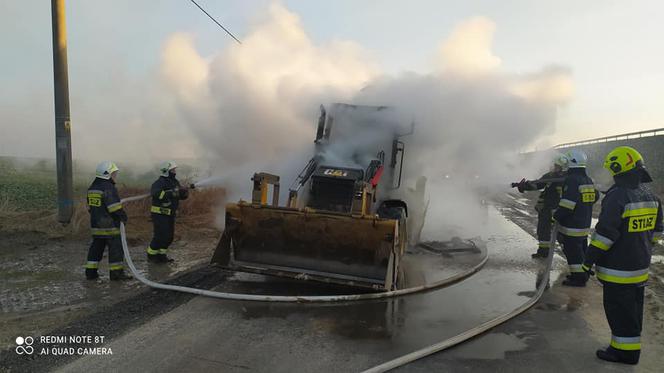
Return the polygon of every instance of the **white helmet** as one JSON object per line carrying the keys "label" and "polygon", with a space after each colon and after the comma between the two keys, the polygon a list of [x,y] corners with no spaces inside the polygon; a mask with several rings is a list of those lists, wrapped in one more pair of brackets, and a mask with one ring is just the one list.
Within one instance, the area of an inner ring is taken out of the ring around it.
{"label": "white helmet", "polygon": [[581,150],[575,149],[571,149],[573,150],[568,151],[565,155],[568,161],[568,168],[585,168],[587,164],[587,157],[586,153]]}
{"label": "white helmet", "polygon": [[568,158],[564,155],[559,153],[555,155],[553,161],[554,164],[559,166],[564,170],[566,170],[568,167]]}
{"label": "white helmet", "polygon": [[164,162],[160,165],[159,169],[161,176],[165,176],[165,177],[169,176],[169,172],[177,167],[177,165],[174,161],[170,160]]}
{"label": "white helmet", "polygon": [[117,166],[114,162],[108,161],[104,161],[100,163],[99,163],[96,169],[96,177],[107,180],[111,178],[111,176],[114,172],[119,171],[118,167]]}

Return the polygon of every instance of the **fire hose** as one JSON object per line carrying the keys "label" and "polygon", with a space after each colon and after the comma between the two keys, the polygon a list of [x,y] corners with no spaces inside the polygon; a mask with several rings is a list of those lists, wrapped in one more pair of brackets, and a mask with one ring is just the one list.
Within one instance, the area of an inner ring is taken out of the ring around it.
{"label": "fire hose", "polygon": [[[133,276],[141,282],[150,287],[158,289],[176,291],[220,299],[246,301],[279,302],[314,303],[353,301],[389,298],[424,291],[458,282],[470,276],[480,270],[488,260],[488,252],[481,262],[469,269],[437,283],[410,288],[377,293],[324,296],[291,296],[263,295],[221,292],[160,283],[149,280],[136,269],[128,249],[125,225],[120,223],[121,241],[126,261]],[[483,333],[523,313],[537,303],[548,285],[554,250],[551,249],[547,258],[544,274],[538,285],[535,295],[526,302],[510,312],[501,315],[453,337],[381,364],[366,370],[362,373],[385,372],[430,355],[447,349]],[[552,231],[551,248],[555,247],[557,232],[557,224]],[[143,198],[146,196],[136,196],[136,198],[122,200],[126,202]]]}
{"label": "fire hose", "polygon": [[[128,247],[126,239],[126,231],[124,223],[120,223],[121,240],[125,259],[131,272],[134,277],[144,284],[153,288],[182,292],[220,299],[248,301],[275,302],[288,302],[311,303],[337,302],[382,299],[386,298],[406,295],[442,287],[447,286],[460,281],[472,275],[477,272],[484,266],[488,259],[488,254],[478,263],[472,267],[464,271],[458,273],[444,280],[409,288],[376,293],[354,294],[323,296],[296,296],[262,295],[220,292],[195,288],[160,283],[149,280],[141,273],[137,270],[132,260]],[[149,194],[145,194],[122,199],[123,203],[134,201],[149,197]]]}
{"label": "fire hose", "polygon": [[354,294],[325,296],[295,296],[261,295],[221,292],[160,283],[149,280],[137,270],[131,258],[128,248],[124,223],[121,223],[120,227],[122,247],[126,261],[131,272],[136,279],[148,286],[159,289],[177,291],[215,298],[233,300],[272,302],[298,302],[302,303],[321,302],[335,302],[380,299],[405,295],[424,291],[449,285],[460,281],[470,276],[480,270],[488,260],[488,255],[485,255],[483,259],[476,265],[462,272],[456,274],[442,281],[409,288],[377,293]]}
{"label": "fire hose", "polygon": [[381,364],[361,372],[363,373],[374,373],[385,372],[430,355],[447,349],[481,334],[519,315],[527,310],[537,303],[541,297],[549,282],[550,272],[552,265],[557,233],[557,223],[553,229],[549,254],[546,260],[546,267],[544,271],[544,275],[538,285],[535,295],[525,303],[510,312],[501,315],[453,337]]}

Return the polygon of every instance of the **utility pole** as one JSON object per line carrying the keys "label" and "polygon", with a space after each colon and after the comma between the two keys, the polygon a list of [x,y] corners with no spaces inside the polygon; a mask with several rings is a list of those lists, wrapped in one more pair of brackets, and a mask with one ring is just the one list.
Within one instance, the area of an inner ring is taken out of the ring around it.
{"label": "utility pole", "polygon": [[73,213],[73,184],[70,111],[69,102],[67,51],[65,9],[65,0],[51,0],[52,17],[53,58],[54,80],[55,128],[56,144],[57,181],[58,193],[57,197],[58,209],[58,222],[65,224],[69,224]]}

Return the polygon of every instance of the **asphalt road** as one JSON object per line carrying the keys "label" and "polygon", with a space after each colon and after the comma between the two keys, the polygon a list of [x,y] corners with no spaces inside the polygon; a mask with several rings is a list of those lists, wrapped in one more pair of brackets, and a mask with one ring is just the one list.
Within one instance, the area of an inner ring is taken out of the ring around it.
{"label": "asphalt road", "polygon": [[[518,220],[521,212],[508,206],[498,210],[492,207],[486,210],[486,230],[478,233],[486,244],[490,259],[484,269],[467,280],[439,290],[388,300],[326,305],[275,304],[227,301],[197,297],[167,311],[145,316],[135,325],[116,337],[97,346],[113,350],[111,356],[83,356],[57,369],[67,372],[91,371],[166,372],[196,371],[253,372],[320,372],[359,371],[448,338],[487,320],[516,308],[534,293],[539,263],[529,258],[537,242],[528,233],[507,219]],[[595,349],[606,345],[610,336],[601,306],[601,290],[595,281],[586,289],[559,287],[565,262],[558,255],[555,259],[551,287],[534,309],[469,342],[397,369],[405,372],[454,371],[521,371],[525,372],[630,371],[657,372],[663,364],[662,320],[646,315],[642,361],[636,368],[602,362],[593,357]],[[299,284],[288,281],[267,281],[260,276],[239,274],[225,279],[218,287],[224,290],[297,293]],[[649,297],[647,307],[652,308],[659,300]],[[43,357],[33,356],[36,363]]]}
{"label": "asphalt road", "polygon": [[113,350],[113,356],[86,356],[62,367],[62,371],[100,370],[147,371],[213,371],[318,372],[358,371],[455,335],[473,326],[510,311],[533,295],[539,264],[530,259],[529,254],[535,242],[529,235],[507,220],[494,208],[486,210],[487,230],[481,233],[490,254],[489,262],[481,272],[458,284],[439,290],[390,300],[327,305],[272,304],[222,301],[198,297],[167,313],[152,320],[107,344]]}

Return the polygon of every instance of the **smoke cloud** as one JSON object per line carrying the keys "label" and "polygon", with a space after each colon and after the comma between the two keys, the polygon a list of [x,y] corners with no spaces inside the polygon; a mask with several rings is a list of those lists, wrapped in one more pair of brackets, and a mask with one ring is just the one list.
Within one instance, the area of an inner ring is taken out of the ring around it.
{"label": "smoke cloud", "polygon": [[[177,32],[163,43],[160,66],[150,75],[139,78],[123,74],[121,68],[101,77],[86,97],[74,97],[74,157],[90,159],[117,159],[152,165],[162,159],[197,159],[208,165],[215,176],[202,184],[220,183],[230,189],[232,198],[250,196],[250,175],[257,170],[282,175],[282,184],[288,185],[312,155],[319,105],[338,102],[393,106],[398,120],[416,123],[414,134],[403,138],[406,143],[405,185],[412,185],[419,176],[427,176],[431,202],[428,213],[437,218],[437,224],[466,227],[477,221],[475,205],[488,194],[505,191],[509,182],[525,177],[536,178],[546,166],[539,161],[525,166],[517,153],[555,130],[556,111],[569,101],[574,91],[570,71],[562,66],[548,66],[529,74],[511,74],[501,69],[501,60],[491,49],[496,26],[489,18],[475,17],[459,23],[433,52],[435,64],[428,73],[407,72],[396,75],[384,74],[366,50],[355,42],[336,40],[317,44],[308,36],[297,16],[276,2],[242,39],[242,45],[233,44],[210,56],[202,56],[195,47],[195,37]],[[327,156],[331,161],[349,163],[350,148],[360,147],[371,134],[354,136],[353,143]]]}
{"label": "smoke cloud", "polygon": [[[490,51],[496,25],[488,18],[476,17],[459,24],[438,49],[436,63],[429,74],[407,73],[395,77],[383,74],[356,43],[338,41],[317,45],[307,36],[297,16],[278,4],[272,4],[265,20],[257,25],[243,40],[243,45],[234,45],[207,59],[196,53],[191,36],[176,34],[164,46],[161,77],[169,92],[174,92],[178,120],[187,124],[201,145],[201,155],[211,159],[222,173],[247,172],[249,167],[291,174],[304,165],[310,155],[319,103],[342,102],[393,106],[401,117],[416,121],[416,132],[409,140],[407,176],[428,175],[433,178],[454,175],[461,178],[480,176],[494,184],[503,184],[524,173],[513,169],[518,163],[517,152],[554,129],[557,108],[568,101],[573,91],[569,70],[552,65],[532,74],[518,76],[500,72],[500,59]],[[354,142],[360,145],[364,136],[356,136]]]}
{"label": "smoke cloud", "polygon": [[481,202],[494,194],[507,191],[509,183],[522,177],[537,178],[551,161],[547,159],[534,159],[528,164],[518,153],[538,138],[555,130],[556,111],[571,98],[573,87],[569,70],[558,66],[545,67],[541,71],[526,75],[516,75],[500,72],[500,58],[494,56],[490,49],[495,27],[487,18],[477,17],[459,24],[439,50],[438,63],[429,74],[406,73],[400,76],[380,76],[354,98],[358,103],[389,105],[411,115],[416,124],[414,136],[408,138],[406,175],[411,180],[421,175],[428,176],[431,203],[428,213],[430,222],[435,220],[435,226],[429,224],[423,233],[430,239],[443,239],[455,234],[466,235],[477,233],[486,212]]}

